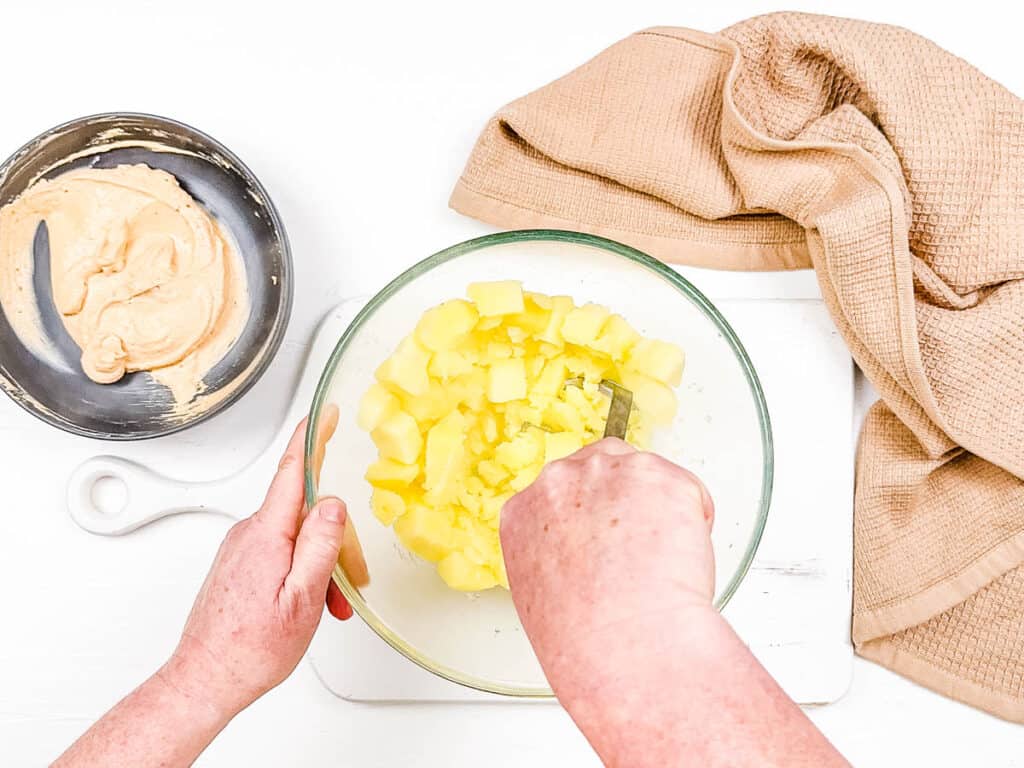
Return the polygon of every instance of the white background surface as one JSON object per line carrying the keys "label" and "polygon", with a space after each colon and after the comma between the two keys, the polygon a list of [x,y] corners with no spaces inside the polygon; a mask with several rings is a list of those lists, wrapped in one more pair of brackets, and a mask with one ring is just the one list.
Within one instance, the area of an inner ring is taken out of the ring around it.
{"label": "white background surface", "polygon": [[[284,348],[259,386],[227,414],[173,439],[130,446],[133,457],[160,465],[169,475],[215,477],[239,468],[254,456],[278,426],[303,348],[320,316],[343,298],[373,292],[394,274],[430,252],[487,230],[446,210],[446,197],[483,122],[498,106],[560,75],[631,31],[654,24],[675,24],[713,31],[749,15],[775,9],[768,3],[579,3],[542,2],[445,4],[331,3],[87,3],[50,1],[0,4],[5,66],[0,114],[0,156],[38,133],[71,117],[107,110],[150,111],[178,118],[212,134],[237,152],[264,182],[286,221],[295,256],[297,301]],[[228,521],[202,516],[166,520],[127,539],[98,539],[75,529],[63,508],[63,482],[78,460],[111,447],[56,433],[5,401],[0,402],[0,573],[4,610],[0,631],[0,752],[4,765],[40,765],[54,756],[120,696],[150,673],[169,652]],[[564,717],[543,707],[360,707],[330,696],[304,664],[291,679],[240,716],[199,762],[207,766],[572,765],[594,764],[580,737],[567,736]],[[870,664],[857,661],[852,689],[839,703],[810,712],[815,721],[857,766],[926,765],[1020,766],[1021,729],[941,699]],[[932,38],[1017,92],[1024,92],[1017,23],[993,2],[953,7],[864,1],[789,5],[901,24]]]}

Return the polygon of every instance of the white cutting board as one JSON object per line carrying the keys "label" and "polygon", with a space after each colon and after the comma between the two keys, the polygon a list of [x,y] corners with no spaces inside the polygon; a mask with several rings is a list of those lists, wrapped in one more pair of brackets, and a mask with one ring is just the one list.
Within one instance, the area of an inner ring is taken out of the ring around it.
{"label": "white cutting board", "polygon": [[[821,300],[771,299],[720,299],[715,302],[743,341],[761,379],[772,420],[775,448],[775,484],[767,528],[753,567],[727,608],[725,614],[783,688],[800,704],[834,702],[850,684],[852,656],[849,633],[852,531],[852,482],[853,366]],[[340,305],[325,318],[312,342],[304,370],[284,425],[263,454],[236,475],[217,481],[196,483],[164,478],[121,459],[90,460],[74,473],[69,484],[69,508],[77,524],[95,533],[118,536],[175,511],[223,512],[256,507],[296,421],[305,415],[319,377],[335,344],[366,299],[354,299]],[[393,650],[358,618],[342,624],[325,615],[308,654],[321,682],[337,696],[358,701],[493,701],[505,699],[458,686],[423,670]],[[101,515],[91,502],[91,483],[104,475],[121,475],[130,487],[128,506],[115,516]]]}
{"label": "white cutting board", "polygon": [[[724,613],[787,693],[801,704],[824,704],[838,699],[851,681],[853,652],[850,641],[853,463],[853,363],[821,300],[722,299],[715,301],[744,344],[761,379],[772,420],[775,448],[775,485],[767,526],[754,565]],[[479,693],[440,679],[399,655],[362,622],[339,623],[325,619],[314,640],[309,655],[321,681],[336,695],[355,701],[496,701],[501,697]]]}

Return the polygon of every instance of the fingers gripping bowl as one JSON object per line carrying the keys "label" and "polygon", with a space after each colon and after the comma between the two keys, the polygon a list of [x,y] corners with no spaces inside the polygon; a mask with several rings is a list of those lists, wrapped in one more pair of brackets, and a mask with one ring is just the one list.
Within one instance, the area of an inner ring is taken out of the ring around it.
{"label": "fingers gripping bowl", "polygon": [[[534,230],[491,235],[456,245],[424,260],[394,280],[365,306],[339,341],[320,380],[312,406],[306,446],[306,490],[308,503],[331,494],[346,500],[352,525],[358,532],[370,580],[349,577],[340,566],[333,578],[359,615],[389,644],[419,665],[443,677],[480,690],[521,697],[551,696],[551,691],[520,624],[509,593],[501,587],[475,593],[452,591],[438,575],[434,564],[411,555],[370,510],[371,487],[363,476],[379,454],[369,435],[356,426],[359,400],[375,380],[375,370],[415,326],[425,311],[446,300],[463,296],[468,285],[485,281],[517,279],[530,291],[604,305],[625,318],[642,336],[668,341],[686,351],[686,369],[678,392],[679,407],[671,423],[651,434],[651,450],[698,473],[715,499],[716,519],[713,541],[717,570],[715,603],[720,609],[728,602],[750,565],[767,517],[773,474],[771,431],[766,404],[753,365],[728,323],[703,295],[671,268],[625,245],[585,234],[548,230]],[[322,422],[336,418],[339,426],[324,446]]]}

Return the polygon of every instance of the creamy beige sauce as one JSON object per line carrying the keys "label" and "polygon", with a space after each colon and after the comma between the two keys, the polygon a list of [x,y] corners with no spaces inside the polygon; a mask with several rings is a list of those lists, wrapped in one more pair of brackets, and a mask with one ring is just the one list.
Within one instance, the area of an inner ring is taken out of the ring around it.
{"label": "creamy beige sauce", "polygon": [[146,371],[169,388],[178,404],[189,403],[202,389],[202,377],[221,360],[242,331],[249,313],[249,298],[241,259],[222,227],[185,192],[171,174],[139,164],[106,169],[82,168],[36,183],[0,211],[0,305],[19,338],[36,353],[51,357],[33,290],[33,241],[40,222],[47,222],[54,303],[69,334],[82,350],[81,365],[87,376],[100,383],[113,383],[129,372]]}

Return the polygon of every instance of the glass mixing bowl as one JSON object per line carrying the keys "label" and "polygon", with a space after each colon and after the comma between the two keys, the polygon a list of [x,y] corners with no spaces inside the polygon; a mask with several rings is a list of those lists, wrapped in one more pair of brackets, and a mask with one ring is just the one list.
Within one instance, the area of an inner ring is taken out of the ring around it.
{"label": "glass mixing bowl", "polygon": [[[642,335],[674,342],[685,351],[686,363],[675,422],[655,434],[652,450],[700,475],[716,503],[716,521],[712,537],[717,566],[716,607],[723,607],[743,580],[758,545],[768,513],[773,473],[772,437],[765,398],[751,362],[728,322],[700,292],[671,268],[636,250],[610,240],[574,232],[535,230],[495,234],[458,244],[427,258],[392,281],[364,307],[339,340],[321,377],[311,409],[306,448],[306,494],[309,505],[327,494],[344,499],[362,547],[370,578],[369,584],[357,589],[339,566],[333,578],[361,618],[394,648],[419,665],[451,681],[485,691],[521,697],[551,696],[551,690],[522,628],[509,593],[500,587],[479,593],[460,593],[445,586],[433,566],[404,550],[393,531],[377,522],[369,507],[371,488],[362,475],[378,454],[368,434],[355,425],[359,399],[374,380],[374,370],[414,328],[423,311],[445,300],[462,296],[471,282],[506,279],[521,280],[527,290],[599,303],[624,316]],[[336,416],[339,427],[324,446],[316,438]]]}

